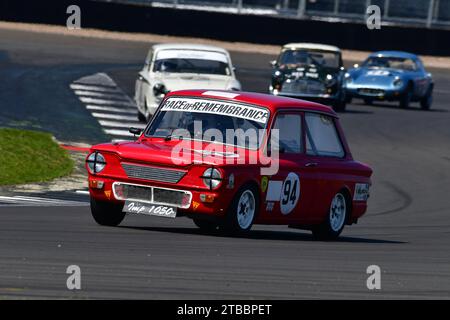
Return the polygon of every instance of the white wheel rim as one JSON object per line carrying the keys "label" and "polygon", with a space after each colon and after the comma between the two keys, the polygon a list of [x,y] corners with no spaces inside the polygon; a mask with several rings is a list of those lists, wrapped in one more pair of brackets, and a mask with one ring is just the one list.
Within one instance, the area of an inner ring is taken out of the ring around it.
{"label": "white wheel rim", "polygon": [[253,220],[255,213],[255,199],[253,194],[250,190],[246,190],[241,196],[238,203],[237,210],[237,220],[240,228],[244,230],[249,228]]}
{"label": "white wheel rim", "polygon": [[340,231],[343,226],[345,222],[346,212],[346,204],[345,199],[343,195],[339,193],[340,194],[336,194],[332,201],[330,209],[330,214],[329,216],[331,229],[336,232]]}

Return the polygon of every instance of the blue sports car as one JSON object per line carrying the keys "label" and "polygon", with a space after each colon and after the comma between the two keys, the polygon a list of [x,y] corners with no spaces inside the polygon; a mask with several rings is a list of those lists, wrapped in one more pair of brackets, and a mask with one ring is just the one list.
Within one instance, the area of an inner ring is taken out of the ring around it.
{"label": "blue sports car", "polygon": [[347,101],[350,102],[353,97],[363,99],[366,104],[370,104],[375,100],[399,101],[400,107],[405,108],[409,107],[410,102],[420,102],[422,109],[430,109],[432,102],[432,93],[434,84],[431,74],[425,71],[424,65],[419,57],[413,54],[399,51],[381,51],[370,54],[368,58],[363,62],[361,66],[356,65],[345,74],[345,84]]}

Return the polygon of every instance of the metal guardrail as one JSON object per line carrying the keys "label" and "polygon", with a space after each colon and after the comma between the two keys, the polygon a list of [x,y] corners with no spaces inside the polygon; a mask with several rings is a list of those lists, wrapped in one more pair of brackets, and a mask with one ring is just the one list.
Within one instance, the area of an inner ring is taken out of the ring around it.
{"label": "metal guardrail", "polygon": [[157,7],[164,7],[184,9],[203,10],[226,12],[240,14],[251,14],[272,15],[290,18],[306,19],[310,18],[365,21],[366,17],[366,10],[369,5],[376,5],[380,7],[382,14],[381,18],[382,24],[415,25],[438,28],[443,27],[450,28],[450,0],[96,0],[99,1],[132,3]]}

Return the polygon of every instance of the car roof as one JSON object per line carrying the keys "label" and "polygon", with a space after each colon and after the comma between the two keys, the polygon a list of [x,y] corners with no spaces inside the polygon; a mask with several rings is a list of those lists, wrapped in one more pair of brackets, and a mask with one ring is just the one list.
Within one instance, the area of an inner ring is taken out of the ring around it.
{"label": "car roof", "polygon": [[379,51],[370,54],[370,57],[376,57],[374,56],[383,57],[393,57],[411,59],[416,59],[418,58],[417,55],[408,52],[400,51]]}
{"label": "car roof", "polygon": [[210,45],[206,45],[189,43],[165,43],[163,44],[159,44],[153,45],[152,49],[156,51],[161,50],[170,50],[168,49],[177,50],[191,50],[210,51],[214,51],[224,53],[228,55],[228,51],[220,47]]}
{"label": "car roof", "polygon": [[319,50],[328,51],[339,52],[341,51],[338,47],[330,45],[321,44],[313,43],[288,43],[283,46],[283,50],[290,49],[308,49]]}
{"label": "car roof", "polygon": [[213,98],[224,101],[237,102],[255,105],[268,108],[271,113],[272,114],[281,109],[286,110],[292,109],[293,110],[300,109],[306,111],[324,113],[336,118],[338,117],[332,108],[321,104],[304,100],[259,93],[234,91],[214,90],[182,90],[170,92],[166,97],[177,96],[207,98]]}

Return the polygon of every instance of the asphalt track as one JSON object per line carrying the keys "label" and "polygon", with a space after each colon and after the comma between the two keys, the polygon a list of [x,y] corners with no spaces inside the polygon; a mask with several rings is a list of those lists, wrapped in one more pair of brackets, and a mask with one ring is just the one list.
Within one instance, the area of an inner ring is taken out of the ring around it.
{"label": "asphalt track", "polygon": [[[432,111],[420,111],[416,105],[406,110],[400,110],[393,104],[361,105],[356,101],[340,116],[355,158],[370,164],[374,169],[373,186],[369,212],[358,225],[347,228],[338,242],[314,242],[309,233],[280,227],[256,227],[246,238],[201,234],[188,219],[169,220],[131,216],[118,228],[99,227],[91,220],[88,206],[0,206],[0,298],[143,298],[147,299],[248,298],[252,299],[345,298],[450,298],[450,70],[432,70],[436,82],[435,101]],[[60,140],[94,143],[108,139],[96,121],[69,88],[70,83],[81,77],[99,72],[106,72],[127,94],[132,95],[134,79],[150,44],[79,38],[0,30],[0,125],[43,129],[52,132]],[[257,54],[231,52],[245,90],[266,92],[270,70],[267,62],[274,57]],[[77,264],[82,270],[82,291],[69,291],[66,287],[66,267]],[[382,270],[381,290],[369,291],[366,286],[366,267],[377,264]]]}

